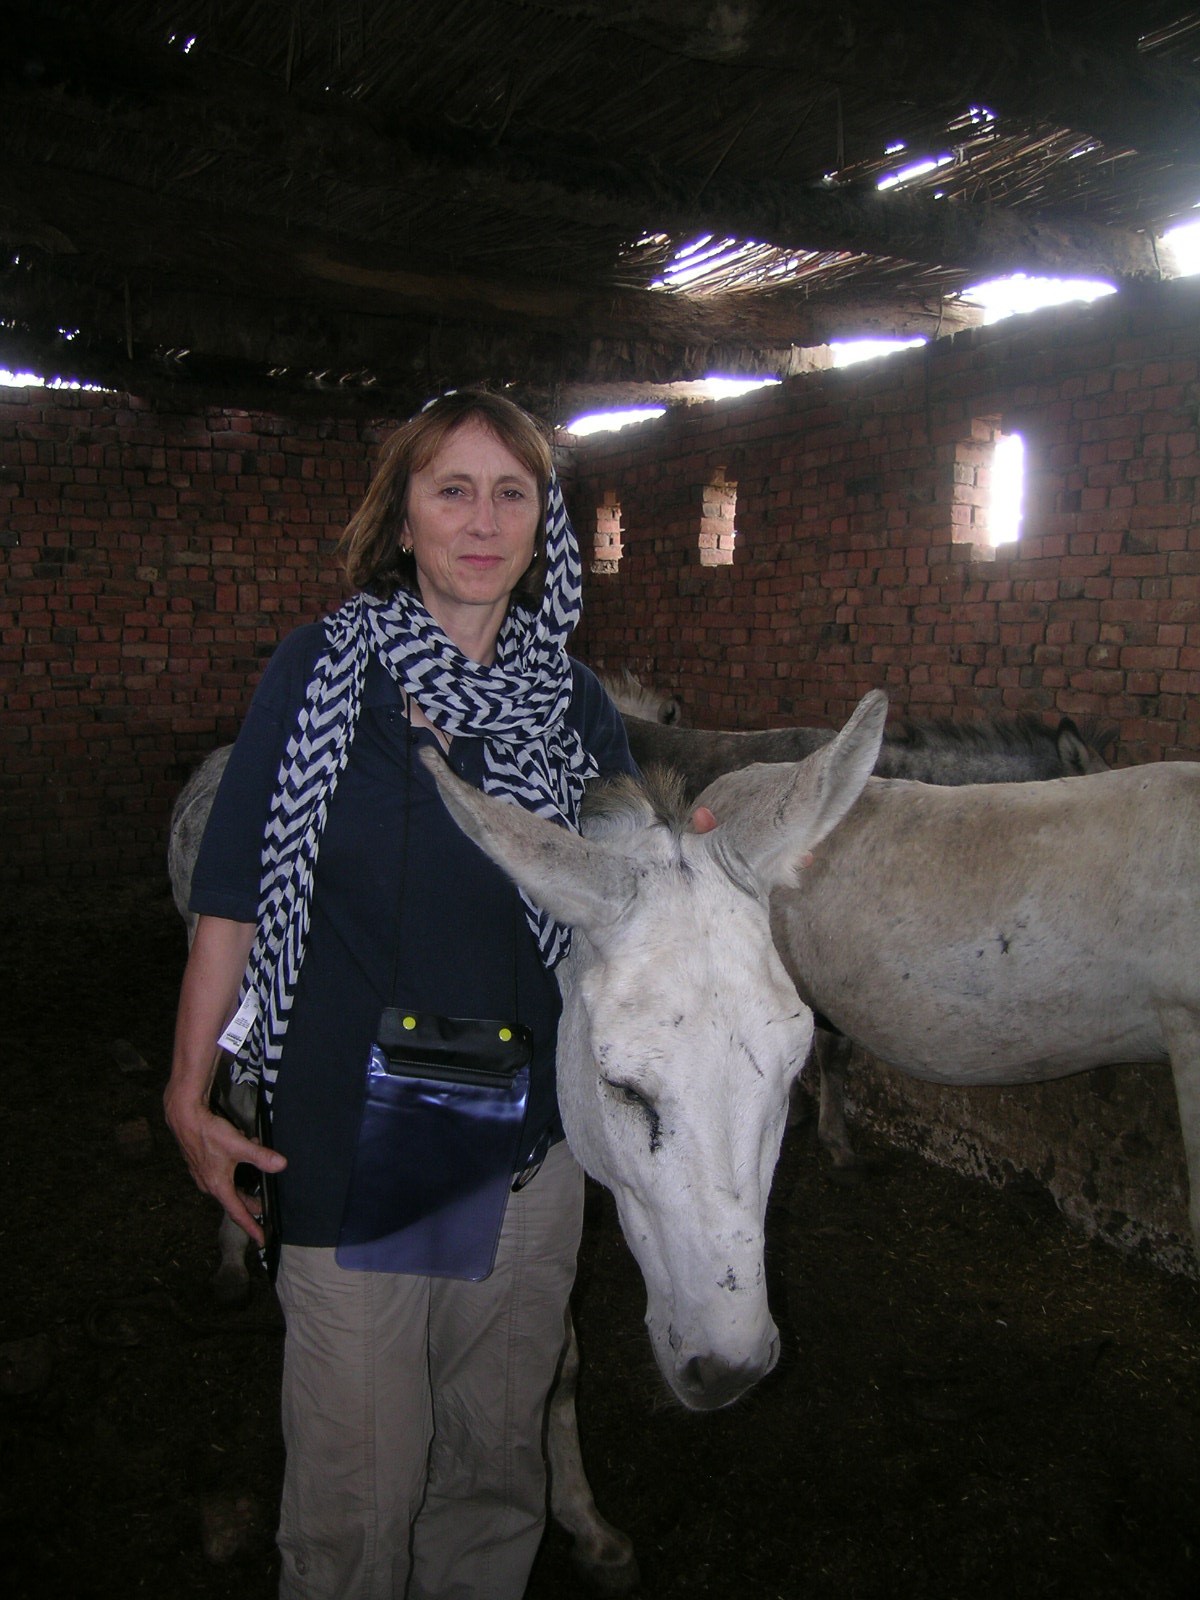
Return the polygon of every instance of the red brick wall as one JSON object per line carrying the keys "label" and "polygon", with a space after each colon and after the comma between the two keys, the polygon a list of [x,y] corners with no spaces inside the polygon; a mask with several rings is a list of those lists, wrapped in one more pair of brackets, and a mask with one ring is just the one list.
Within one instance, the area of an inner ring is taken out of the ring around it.
{"label": "red brick wall", "polygon": [[[1200,745],[1200,445],[1200,285],[1193,281],[1020,318],[865,366],[803,377],[735,402],[701,407],[579,445],[572,506],[587,556],[596,527],[619,519],[623,551],[617,570],[589,575],[578,652],[601,669],[628,665],[651,683],[680,692],[689,721],[711,727],[842,721],[862,693],[876,685],[913,716],[1030,710],[1097,717],[1120,728],[1122,761],[1195,756]],[[1026,500],[1023,539],[994,556],[975,545],[992,438],[997,429],[1022,432],[1026,443]],[[736,485],[736,543],[732,565],[705,565],[700,551],[705,488],[722,480]]]}
{"label": "red brick wall", "polygon": [[[626,665],[681,692],[693,723],[739,725],[842,719],[865,689],[879,685],[912,714],[1026,709],[1096,715],[1119,725],[1124,760],[1195,754],[1200,742],[1200,542],[1194,506],[1200,467],[1200,287],[1190,282],[1076,312],[1046,312],[868,366],[819,375],[582,445],[570,501],[587,551],[600,527],[605,561],[621,550],[617,571],[589,576],[578,653],[600,667]],[[170,802],[197,757],[234,734],[264,659],[280,635],[339,599],[335,541],[365,488],[380,429],[349,423],[303,423],[227,410],[176,415],[122,396],[0,389],[0,876],[6,879],[160,871]],[[1018,554],[983,560],[969,539],[979,513],[981,452],[997,426],[1023,431],[1028,445],[1026,529]],[[729,485],[737,486],[733,564],[702,565],[700,535],[725,534]]]}
{"label": "red brick wall", "polygon": [[197,758],[235,733],[266,657],[283,632],[322,613],[341,593],[333,547],[367,483],[377,433],[353,423],[297,423],[234,411],[170,414],[121,395],[0,389],[0,831],[0,875],[9,880],[164,871],[166,821],[173,796]]}

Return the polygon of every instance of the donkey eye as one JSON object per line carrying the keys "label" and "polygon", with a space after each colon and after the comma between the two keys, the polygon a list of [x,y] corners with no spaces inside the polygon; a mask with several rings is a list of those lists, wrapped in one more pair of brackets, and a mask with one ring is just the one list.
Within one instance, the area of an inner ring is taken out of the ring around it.
{"label": "donkey eye", "polygon": [[656,1154],[662,1145],[663,1133],[661,1117],[653,1102],[643,1093],[632,1085],[606,1078],[601,1080],[605,1088],[618,1100],[635,1108],[645,1120],[649,1141],[650,1154]]}
{"label": "donkey eye", "polygon": [[655,1115],[655,1109],[651,1101],[641,1092],[630,1084],[622,1083],[609,1079],[604,1079],[605,1087],[612,1091],[614,1095],[626,1103],[634,1106],[648,1114]]}

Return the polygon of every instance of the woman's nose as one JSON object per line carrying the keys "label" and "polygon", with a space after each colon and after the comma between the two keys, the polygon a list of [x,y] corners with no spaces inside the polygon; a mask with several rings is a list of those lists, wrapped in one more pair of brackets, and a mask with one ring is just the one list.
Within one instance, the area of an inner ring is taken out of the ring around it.
{"label": "woman's nose", "polygon": [[471,530],[487,537],[497,532],[499,528],[499,521],[495,504],[489,496],[480,496],[475,501],[472,508]]}

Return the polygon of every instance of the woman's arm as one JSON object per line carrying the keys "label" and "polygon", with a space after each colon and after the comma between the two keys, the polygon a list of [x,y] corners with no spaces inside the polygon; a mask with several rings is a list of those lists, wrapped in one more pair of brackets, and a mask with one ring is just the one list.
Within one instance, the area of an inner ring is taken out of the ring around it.
{"label": "woman's arm", "polygon": [[218,1200],[232,1220],[261,1246],[263,1231],[233,1183],[234,1168],[242,1161],[269,1172],[277,1172],[287,1164],[285,1158],[241,1134],[229,1121],[211,1111],[208,1099],[220,1054],[217,1041],[235,1009],[242,977],[255,935],[255,925],[202,914],[199,919],[183,981],[177,1015],[172,1072],[163,1098],[166,1118],[198,1187]]}

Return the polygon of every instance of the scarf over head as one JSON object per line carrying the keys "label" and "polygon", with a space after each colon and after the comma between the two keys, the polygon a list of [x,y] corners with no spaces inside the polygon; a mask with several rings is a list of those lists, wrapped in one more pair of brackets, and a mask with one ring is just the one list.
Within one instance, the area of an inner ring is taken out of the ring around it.
{"label": "scarf over head", "polygon": [[[254,1015],[233,1066],[235,1082],[261,1075],[268,1094],[273,1086],[309,928],[313,874],[331,796],[345,767],[359,714],[368,657],[374,653],[404,693],[414,697],[432,724],[451,737],[461,734],[485,739],[483,790],[576,830],[585,782],[598,768],[565,718],[573,688],[565,644],[580,617],[581,569],[575,532],[567,515],[556,475],[547,488],[546,577],[541,607],[534,613],[512,606],[500,630],[493,665],[484,667],[468,659],[437,625],[417,595],[401,589],[385,602],[360,592],[325,620],[327,646],[316,662],[301,711],[282,758],[264,841],[257,932],[242,985],[239,1016]],[[570,934],[522,895],[543,962],[550,969],[568,952]]]}

